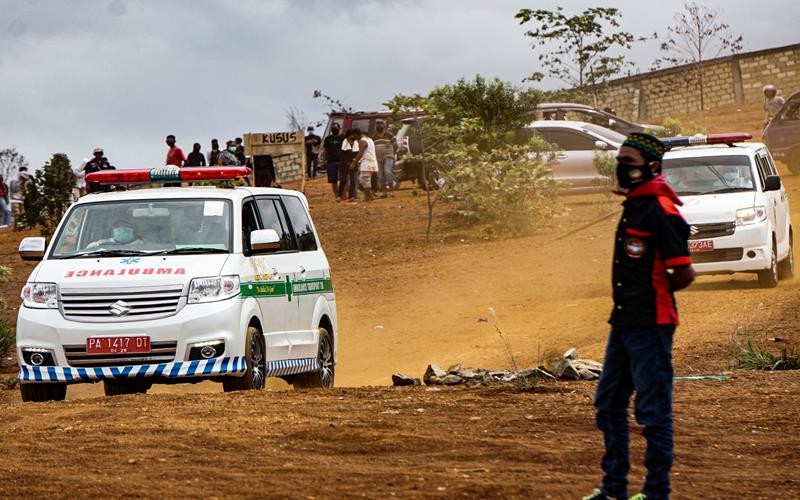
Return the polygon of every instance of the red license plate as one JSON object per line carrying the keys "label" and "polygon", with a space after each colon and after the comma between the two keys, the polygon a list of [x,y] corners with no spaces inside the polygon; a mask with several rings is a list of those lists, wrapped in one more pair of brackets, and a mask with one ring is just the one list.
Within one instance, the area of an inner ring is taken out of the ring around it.
{"label": "red license plate", "polygon": [[150,336],[126,336],[124,337],[95,337],[87,338],[86,343],[86,354],[118,354],[141,353],[148,353],[151,351],[150,344]]}
{"label": "red license plate", "polygon": [[695,240],[693,241],[689,241],[689,248],[690,252],[695,253],[709,252],[714,250],[714,244],[713,240]]}

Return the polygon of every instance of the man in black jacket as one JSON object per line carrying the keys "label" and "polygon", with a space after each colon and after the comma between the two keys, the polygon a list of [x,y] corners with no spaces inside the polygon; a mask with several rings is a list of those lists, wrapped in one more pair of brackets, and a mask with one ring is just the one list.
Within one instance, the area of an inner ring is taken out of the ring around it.
{"label": "man in black jacket", "polygon": [[[94,149],[93,157],[84,167],[85,174],[88,174],[105,170],[115,169],[115,167],[111,166],[107,158],[104,157],[104,152],[102,148],[98,147]],[[107,184],[102,184],[90,182],[87,182],[87,193],[107,192],[112,190],[112,186]]]}
{"label": "man in black jacket", "polygon": [[605,450],[601,463],[604,473],[602,486],[584,499],[627,499],[627,476],[630,469],[628,407],[631,394],[636,391],[635,417],[643,425],[647,446],[645,461],[647,475],[643,491],[630,499],[668,499],[670,494],[669,475],[673,459],[672,398],[672,344],[678,318],[674,292],[690,285],[696,276],[687,244],[689,228],[677,208],[682,203],[660,174],[663,155],[666,149],[661,141],[649,134],[632,133],[619,150],[616,174],[621,191],[625,196],[623,213],[616,231],[612,278],[614,306],[609,322],[611,326],[602,373],[596,392],[597,424],[604,434]]}

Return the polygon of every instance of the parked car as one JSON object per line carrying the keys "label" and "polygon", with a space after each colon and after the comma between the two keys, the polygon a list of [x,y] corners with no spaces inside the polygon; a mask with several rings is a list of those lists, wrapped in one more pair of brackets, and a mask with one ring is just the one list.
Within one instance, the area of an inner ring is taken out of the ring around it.
{"label": "parked car", "polygon": [[589,123],[560,120],[535,121],[530,124],[529,128],[539,134],[546,141],[556,146],[559,150],[552,168],[554,177],[557,181],[565,182],[569,186],[564,191],[573,193],[603,190],[604,179],[599,174],[594,164],[594,156],[597,151],[604,151],[614,155],[627,137],[613,130]]}
{"label": "parked car", "polygon": [[537,119],[546,120],[561,120],[585,122],[614,130],[622,134],[627,135],[633,132],[656,132],[664,128],[657,125],[640,124],[626,120],[608,112],[599,110],[587,105],[572,103],[545,103],[536,106]]}
{"label": "parked car", "polygon": [[800,92],[796,92],[788,99],[773,120],[768,124],[763,133],[763,139],[775,158],[784,162],[792,173],[800,176]]}
{"label": "parked car", "polygon": [[756,273],[761,287],[769,288],[777,286],[779,278],[788,278],[794,275],[793,244],[793,231],[787,194],[768,149],[763,143],[738,142],[729,144],[701,145],[673,148],[665,154],[663,162],[664,177],[683,201],[680,211],[690,227],[689,248],[695,269],[702,274]]}

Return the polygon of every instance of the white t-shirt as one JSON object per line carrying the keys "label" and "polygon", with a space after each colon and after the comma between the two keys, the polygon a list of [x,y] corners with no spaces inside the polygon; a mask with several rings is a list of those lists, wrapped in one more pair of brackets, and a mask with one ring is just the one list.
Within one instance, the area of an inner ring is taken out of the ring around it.
{"label": "white t-shirt", "polygon": [[363,172],[378,172],[378,166],[374,141],[370,138],[365,136],[361,139],[366,142],[367,146],[362,155],[359,166],[359,170]]}

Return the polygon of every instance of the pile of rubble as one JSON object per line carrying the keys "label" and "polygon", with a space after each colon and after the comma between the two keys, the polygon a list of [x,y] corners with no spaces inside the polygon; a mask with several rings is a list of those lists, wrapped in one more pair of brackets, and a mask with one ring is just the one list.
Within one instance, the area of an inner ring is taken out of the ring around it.
{"label": "pile of rubble", "polygon": [[574,348],[564,353],[563,357],[556,359],[545,365],[516,372],[510,371],[494,371],[481,368],[466,368],[460,364],[454,365],[445,370],[434,364],[429,364],[422,380],[399,373],[392,374],[393,386],[408,386],[419,385],[423,382],[427,385],[458,385],[475,386],[502,383],[513,383],[517,382],[534,383],[540,380],[593,380],[598,379],[602,370],[602,364],[592,360],[578,358]]}

